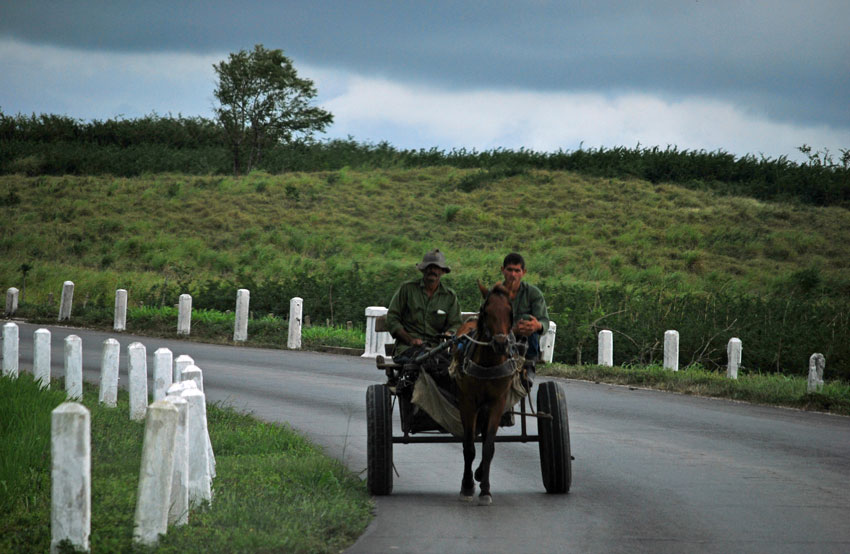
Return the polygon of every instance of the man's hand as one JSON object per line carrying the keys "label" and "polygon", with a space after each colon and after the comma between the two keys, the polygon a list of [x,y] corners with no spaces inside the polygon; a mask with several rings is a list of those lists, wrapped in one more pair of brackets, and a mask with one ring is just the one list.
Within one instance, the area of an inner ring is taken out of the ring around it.
{"label": "man's hand", "polygon": [[402,342],[411,346],[421,346],[423,343],[422,339],[418,338],[413,338],[407,331],[403,329],[399,329],[397,333],[398,337],[402,340]]}
{"label": "man's hand", "polygon": [[537,318],[533,316],[529,316],[529,319],[522,319],[517,322],[515,326],[515,334],[523,337],[527,337],[536,332],[542,330],[542,325]]}

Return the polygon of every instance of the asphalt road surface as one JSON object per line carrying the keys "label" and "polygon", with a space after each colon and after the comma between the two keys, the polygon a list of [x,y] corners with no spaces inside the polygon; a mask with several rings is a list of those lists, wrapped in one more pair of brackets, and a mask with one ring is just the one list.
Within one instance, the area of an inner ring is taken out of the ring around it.
{"label": "asphalt road surface", "polygon": [[[569,495],[548,495],[543,490],[537,444],[498,443],[491,473],[494,504],[488,508],[457,501],[463,463],[460,444],[394,445],[396,471],[393,495],[377,498],[377,518],[349,552],[536,552],[850,552],[850,418],[613,386],[561,380],[568,399],[574,480]],[[121,344],[121,384],[126,384],[126,347],[135,340],[145,344],[151,368],[153,351],[164,345],[176,356],[188,353],[203,370],[208,399],[222,401],[267,421],[288,422],[364,478],[366,465],[365,391],[368,385],[383,382],[372,360],[337,355],[200,344],[184,340],[165,340],[52,326],[54,375],[63,375],[63,338],[71,333],[81,336],[86,380],[97,381],[103,340],[113,335]],[[22,369],[32,366],[32,335],[37,326],[20,323]]]}

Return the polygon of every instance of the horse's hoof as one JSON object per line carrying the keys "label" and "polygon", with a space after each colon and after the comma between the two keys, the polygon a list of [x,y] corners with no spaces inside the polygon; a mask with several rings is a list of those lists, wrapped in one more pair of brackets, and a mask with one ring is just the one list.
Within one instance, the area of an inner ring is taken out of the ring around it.
{"label": "horse's hoof", "polygon": [[493,500],[492,501],[492,497],[489,493],[485,495],[483,494],[478,496],[478,504],[481,506],[488,506],[492,504]]}
{"label": "horse's hoof", "polygon": [[474,499],[474,489],[465,490],[461,489],[459,496],[459,500],[465,502],[472,502]]}

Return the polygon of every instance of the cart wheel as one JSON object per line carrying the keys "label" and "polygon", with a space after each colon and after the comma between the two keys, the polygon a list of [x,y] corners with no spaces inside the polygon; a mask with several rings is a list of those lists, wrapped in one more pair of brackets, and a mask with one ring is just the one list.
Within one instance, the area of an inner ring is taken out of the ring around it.
{"label": "cart wheel", "polygon": [[387,385],[376,385],[368,386],[366,398],[367,416],[367,483],[369,491],[374,495],[387,495],[391,493],[393,484],[392,467],[392,408],[391,397]]}
{"label": "cart wheel", "polygon": [[569,492],[571,484],[571,457],[566,398],[562,387],[554,382],[544,382],[539,385],[537,396],[538,412],[550,414],[553,419],[543,418],[538,418],[539,446],[543,482],[547,493],[560,494]]}

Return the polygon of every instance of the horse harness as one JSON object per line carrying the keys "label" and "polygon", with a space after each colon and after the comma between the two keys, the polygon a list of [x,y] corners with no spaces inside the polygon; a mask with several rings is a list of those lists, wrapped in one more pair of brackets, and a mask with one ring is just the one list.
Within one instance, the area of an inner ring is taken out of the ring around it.
{"label": "horse harness", "polygon": [[[457,338],[461,341],[467,340],[471,345],[467,348],[463,348],[463,360],[461,366],[461,373],[479,379],[490,380],[511,376],[519,370],[516,359],[517,351],[517,343],[515,335],[512,331],[507,334],[496,334],[487,341],[476,340],[479,329],[477,328]],[[482,366],[471,359],[477,346],[495,348],[497,338],[506,338],[506,351],[507,359],[499,365],[493,366]],[[480,314],[476,319],[481,320]]]}

